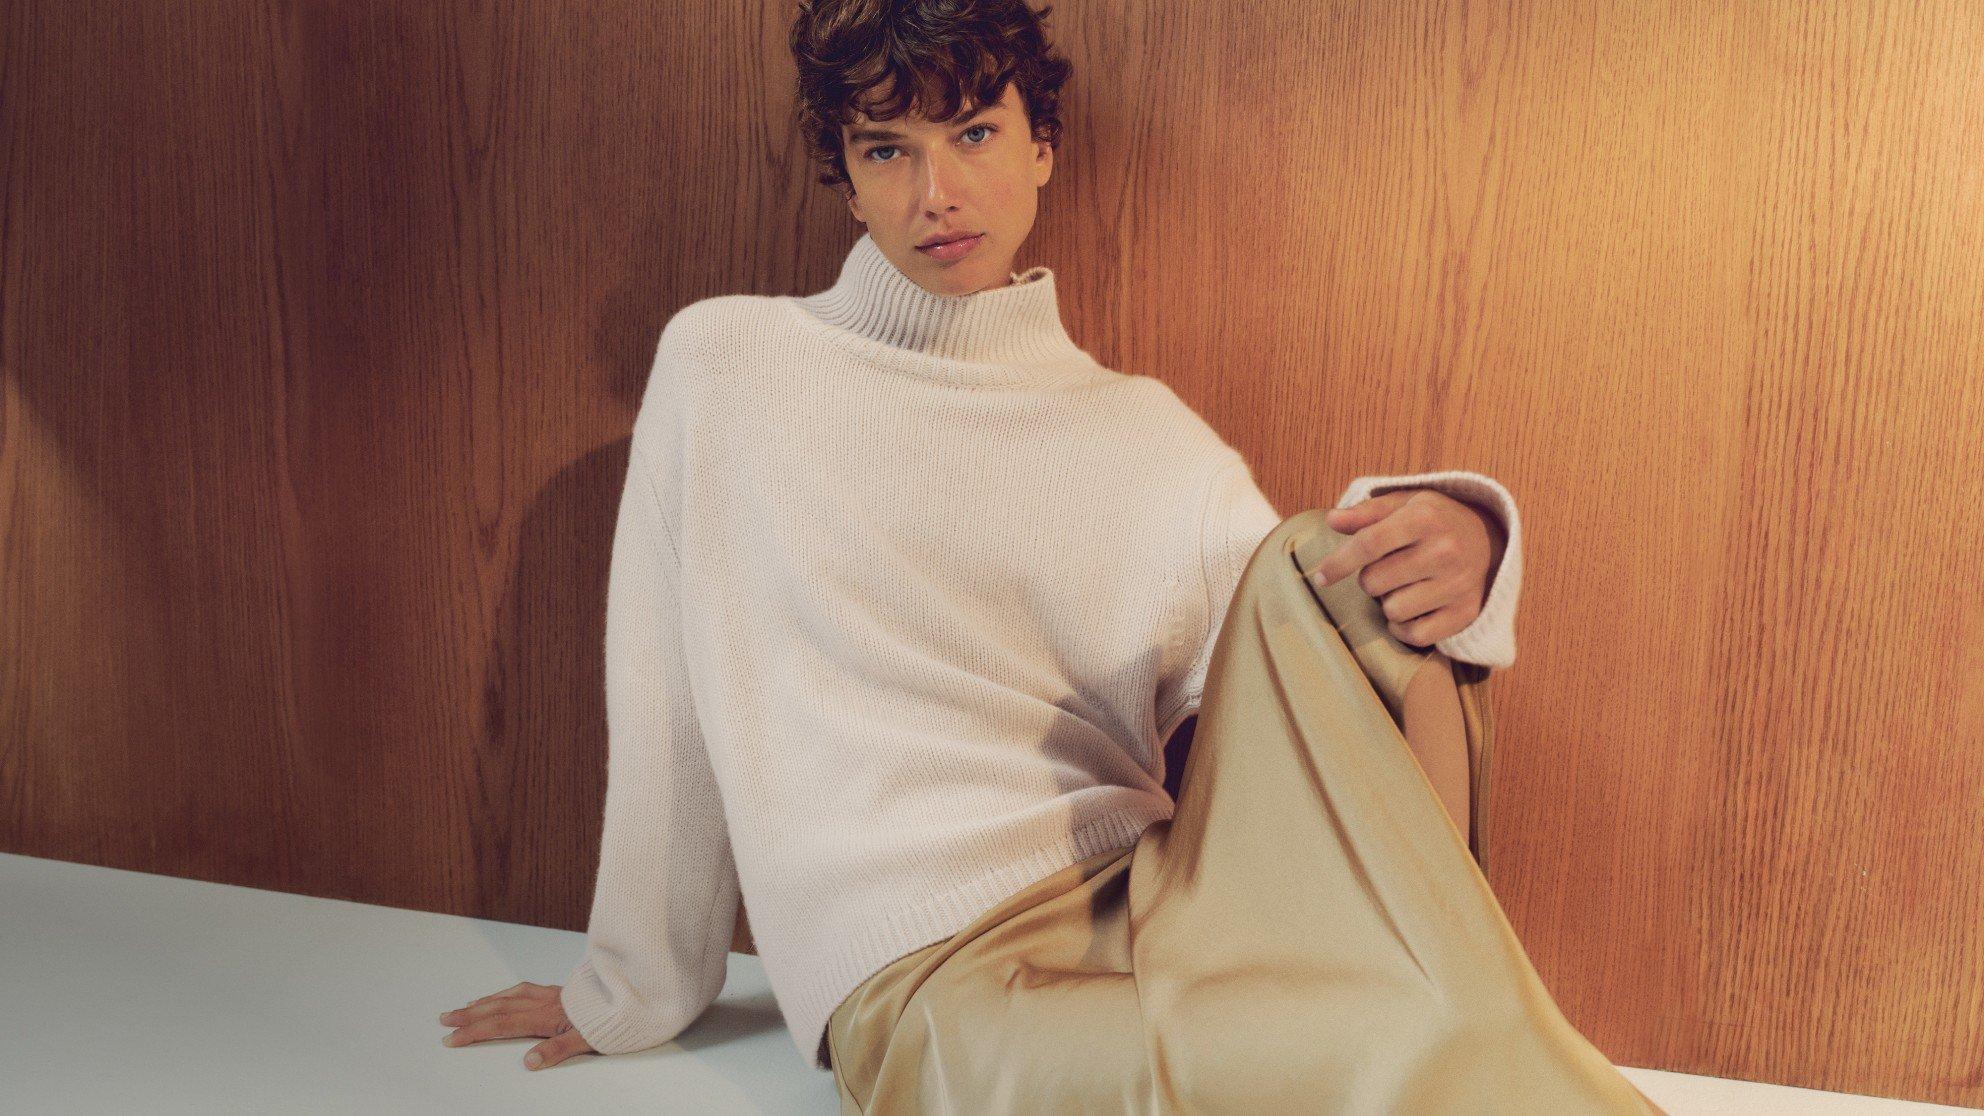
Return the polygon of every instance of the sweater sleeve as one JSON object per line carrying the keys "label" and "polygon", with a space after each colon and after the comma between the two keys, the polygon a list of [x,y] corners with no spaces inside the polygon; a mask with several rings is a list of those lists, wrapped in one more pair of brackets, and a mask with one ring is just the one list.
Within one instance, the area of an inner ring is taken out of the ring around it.
{"label": "sweater sleeve", "polygon": [[723,987],[739,898],[739,885],[722,805],[690,696],[681,635],[676,548],[636,437],[613,538],[608,585],[605,645],[608,752],[602,845],[583,958],[562,988],[561,1003],[574,1026],[595,1050],[611,1055],[668,1043],[706,1010]]}
{"label": "sweater sleeve", "polygon": [[[1194,655],[1182,678],[1160,685],[1159,708],[1160,740],[1165,740],[1199,707],[1212,653],[1239,580],[1260,543],[1284,519],[1259,488],[1244,459],[1236,454],[1217,469],[1205,490],[1199,521],[1205,603]],[[1521,578],[1521,527],[1512,496],[1498,482],[1475,472],[1439,471],[1412,475],[1358,477],[1349,485],[1335,506],[1348,507],[1374,495],[1402,487],[1429,487],[1497,513],[1507,531],[1507,547],[1481,614],[1463,630],[1433,645],[1453,660],[1503,668],[1514,662],[1514,616]]]}

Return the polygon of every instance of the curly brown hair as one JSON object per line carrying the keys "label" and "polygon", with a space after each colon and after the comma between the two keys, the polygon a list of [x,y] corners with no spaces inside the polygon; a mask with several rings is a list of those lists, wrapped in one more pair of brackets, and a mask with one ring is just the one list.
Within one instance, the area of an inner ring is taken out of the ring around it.
{"label": "curly brown hair", "polygon": [[821,166],[818,183],[851,192],[840,133],[858,110],[877,122],[896,119],[912,111],[926,120],[944,124],[961,116],[967,100],[975,106],[999,102],[1008,83],[1016,84],[1027,110],[1033,139],[1059,149],[1061,127],[1059,98],[1073,65],[1049,46],[1041,25],[1053,8],[1031,9],[1024,0],[797,0],[799,13],[791,29],[790,45],[799,76],[793,116],[813,161]]}

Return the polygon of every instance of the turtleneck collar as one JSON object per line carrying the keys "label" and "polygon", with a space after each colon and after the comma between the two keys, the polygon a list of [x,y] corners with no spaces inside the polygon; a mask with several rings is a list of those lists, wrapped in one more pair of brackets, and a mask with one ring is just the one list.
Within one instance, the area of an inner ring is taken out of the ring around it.
{"label": "turtleneck collar", "polygon": [[896,368],[947,381],[980,384],[1005,384],[1054,381],[1071,375],[1071,366],[1094,367],[1091,357],[1070,338],[1061,320],[1054,272],[1043,264],[1011,275],[1011,284],[963,295],[940,295],[924,288],[898,269],[865,230],[846,256],[835,284],[822,292],[786,300],[830,328],[838,340],[863,355]]}

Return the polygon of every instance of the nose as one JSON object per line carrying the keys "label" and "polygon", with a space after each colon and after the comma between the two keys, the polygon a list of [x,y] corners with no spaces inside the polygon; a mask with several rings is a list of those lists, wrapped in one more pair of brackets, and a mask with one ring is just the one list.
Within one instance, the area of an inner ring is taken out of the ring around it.
{"label": "nose", "polygon": [[926,170],[923,200],[927,212],[934,216],[956,208],[954,200],[958,191],[958,168],[944,157],[935,157],[925,161]]}

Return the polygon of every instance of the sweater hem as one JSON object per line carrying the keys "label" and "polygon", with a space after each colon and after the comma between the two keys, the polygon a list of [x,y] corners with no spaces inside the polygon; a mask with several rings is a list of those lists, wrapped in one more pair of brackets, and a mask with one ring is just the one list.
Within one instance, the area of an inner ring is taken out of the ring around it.
{"label": "sweater hem", "polygon": [[1071,834],[978,879],[917,905],[885,916],[877,926],[857,936],[810,975],[806,983],[793,991],[789,1019],[797,1047],[814,1069],[831,1070],[824,1055],[825,1033],[833,1012],[870,977],[903,956],[954,935],[1003,900],[1031,884],[1085,858],[1132,845],[1152,822],[1172,816],[1172,803],[1160,796],[1151,796],[1146,804],[1118,806],[1089,820]]}

